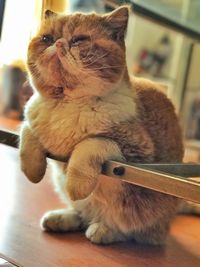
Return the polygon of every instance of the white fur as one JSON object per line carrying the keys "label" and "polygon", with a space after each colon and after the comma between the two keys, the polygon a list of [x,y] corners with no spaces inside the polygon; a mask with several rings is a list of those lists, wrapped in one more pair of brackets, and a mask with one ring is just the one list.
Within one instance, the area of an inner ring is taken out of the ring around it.
{"label": "white fur", "polygon": [[[69,102],[44,98],[36,93],[27,104],[25,112],[29,124],[30,134],[37,138],[43,148],[54,155],[63,156],[71,155],[68,164],[62,163],[53,163],[54,167],[54,171],[53,175],[57,190],[74,210],[77,212],[78,216],[65,211],[48,212],[42,219],[42,227],[48,230],[73,230],[83,224],[86,225],[91,224],[86,235],[93,242],[98,243],[104,243],[122,240],[126,238],[118,232],[127,232],[127,225],[121,224],[120,217],[123,211],[116,214],[116,205],[113,196],[117,197],[122,189],[120,182],[111,180],[99,175],[101,171],[101,164],[107,160],[113,159],[122,160],[124,159],[117,144],[111,140],[97,137],[89,138],[110,129],[111,125],[132,119],[136,115],[134,95],[132,91],[123,84],[112,93],[99,99],[95,98],[81,98]],[[31,157],[26,154],[29,153],[33,159],[35,148],[30,149],[30,143],[35,144],[35,140],[32,136],[29,143],[29,147],[23,155],[23,158]],[[86,199],[73,202],[69,200],[68,193],[73,198],[83,199],[85,193],[90,195]],[[41,168],[40,162],[33,161],[31,170]],[[96,168],[93,169],[90,165],[92,156],[96,162]],[[94,182],[95,187],[93,193],[89,192],[90,186]],[[106,209],[107,204],[111,205],[108,213]],[[30,173],[30,177],[35,177],[35,173]],[[112,225],[112,229],[107,228],[106,225]],[[21,132],[23,136],[27,128]],[[76,175],[77,169],[81,175]],[[112,197],[109,192],[113,192]],[[81,194],[76,195],[77,191]]]}
{"label": "white fur", "polygon": [[48,151],[55,155],[64,156],[71,152],[74,146],[79,142],[85,138],[92,135],[96,135],[105,131],[114,123],[119,123],[122,121],[127,121],[135,116],[135,109],[134,96],[130,89],[123,86],[110,95],[103,97],[99,101],[96,97],[92,98],[81,98],[73,101],[67,102],[59,100],[50,99],[46,99],[36,93],[27,104],[25,114],[32,130],[34,135],[37,136],[40,142],[44,147]]}

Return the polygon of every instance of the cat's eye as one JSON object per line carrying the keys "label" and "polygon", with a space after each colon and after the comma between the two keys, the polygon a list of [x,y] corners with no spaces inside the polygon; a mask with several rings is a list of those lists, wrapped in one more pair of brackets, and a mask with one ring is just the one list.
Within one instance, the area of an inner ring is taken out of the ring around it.
{"label": "cat's eye", "polygon": [[76,35],[78,36],[73,36],[70,41],[70,45],[73,46],[77,46],[85,42],[85,41],[89,41],[90,39],[90,37],[86,35]]}
{"label": "cat's eye", "polygon": [[54,39],[52,35],[48,34],[47,35],[43,35],[41,39],[42,42],[48,45],[50,45],[54,43]]}

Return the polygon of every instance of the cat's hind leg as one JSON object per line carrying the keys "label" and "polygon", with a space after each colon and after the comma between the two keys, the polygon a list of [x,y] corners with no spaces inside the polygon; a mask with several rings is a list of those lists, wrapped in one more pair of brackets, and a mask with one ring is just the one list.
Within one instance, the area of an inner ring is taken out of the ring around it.
{"label": "cat's hind leg", "polygon": [[98,223],[92,223],[88,228],[85,234],[86,234],[86,236],[92,243],[99,244],[110,244],[114,242],[126,241],[126,236],[116,230],[109,228],[108,226],[101,222],[96,222]]}
{"label": "cat's hind leg", "polygon": [[166,241],[169,231],[169,222],[164,222],[162,221],[152,226],[138,232],[134,233],[133,238],[137,243],[145,244],[150,245],[163,245],[167,242]]}
{"label": "cat's hind leg", "polygon": [[78,231],[82,229],[83,227],[82,221],[81,218],[75,210],[71,209],[61,209],[57,210],[54,210],[46,212],[42,218],[40,224],[42,229],[46,231],[59,232],[63,232]]}

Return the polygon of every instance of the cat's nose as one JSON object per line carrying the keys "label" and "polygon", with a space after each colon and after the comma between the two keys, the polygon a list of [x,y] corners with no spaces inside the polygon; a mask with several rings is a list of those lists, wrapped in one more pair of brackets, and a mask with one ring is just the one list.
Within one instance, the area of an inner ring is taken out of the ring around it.
{"label": "cat's nose", "polygon": [[69,47],[67,42],[66,39],[62,38],[58,39],[55,43],[57,54],[59,58],[61,58],[65,56],[66,56],[67,52],[68,54]]}
{"label": "cat's nose", "polygon": [[68,43],[66,39],[65,38],[62,38],[58,39],[55,43],[56,47],[59,48],[68,48]]}

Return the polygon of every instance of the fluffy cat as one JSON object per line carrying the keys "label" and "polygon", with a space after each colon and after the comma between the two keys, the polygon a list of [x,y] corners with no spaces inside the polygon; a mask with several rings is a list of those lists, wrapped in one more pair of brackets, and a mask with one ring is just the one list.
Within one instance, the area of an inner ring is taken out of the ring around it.
{"label": "fluffy cat", "polygon": [[148,80],[136,78],[130,79],[126,66],[124,37],[126,31],[129,11],[127,7],[122,7],[110,13],[102,16],[95,14],[76,14],[67,16],[46,11],[39,33],[31,40],[28,51],[28,66],[30,77],[35,93],[28,102],[25,109],[25,120],[21,130],[20,146],[21,168],[31,181],[38,182],[43,178],[46,168],[46,155],[49,153],[62,159],[68,158],[68,163],[52,162],[53,168],[53,178],[57,190],[67,204],[67,209],[46,212],[41,221],[42,229],[49,231],[72,231],[86,229],[86,237],[95,243],[109,243],[133,239],[140,243],[163,244],[166,238],[171,220],[175,214],[179,202],[177,198],[99,175],[101,171],[102,164],[107,160],[142,162],[182,162],[183,148],[181,131],[173,106],[168,98],[159,91],[159,86]]}

